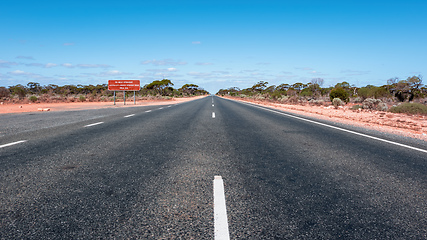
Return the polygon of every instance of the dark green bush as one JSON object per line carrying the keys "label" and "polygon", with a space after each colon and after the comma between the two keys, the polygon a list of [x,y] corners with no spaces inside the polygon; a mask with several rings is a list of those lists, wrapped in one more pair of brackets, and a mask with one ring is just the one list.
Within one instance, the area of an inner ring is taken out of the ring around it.
{"label": "dark green bush", "polygon": [[342,88],[340,87],[339,87],[331,90],[330,94],[330,98],[331,102],[334,98],[338,98],[347,103],[348,103],[349,99],[349,93]]}
{"label": "dark green bush", "polygon": [[35,102],[38,100],[37,96],[33,96],[35,95],[31,96],[30,95],[29,100],[34,103]]}
{"label": "dark green bush", "polygon": [[417,103],[404,103],[400,105],[390,108],[389,112],[397,113],[416,114],[423,115],[427,115],[427,106],[423,104]]}

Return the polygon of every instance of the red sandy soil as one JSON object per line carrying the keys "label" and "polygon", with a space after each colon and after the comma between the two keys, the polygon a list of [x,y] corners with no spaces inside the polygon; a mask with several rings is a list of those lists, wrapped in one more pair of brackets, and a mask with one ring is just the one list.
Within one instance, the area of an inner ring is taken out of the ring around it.
{"label": "red sandy soil", "polygon": [[58,111],[81,110],[90,109],[111,108],[134,107],[141,106],[158,105],[175,104],[201,98],[206,96],[197,96],[199,97],[177,98],[173,98],[170,100],[141,100],[136,102],[136,106],[132,100],[126,101],[126,105],[124,105],[123,101],[116,101],[116,105],[112,102],[84,102],[62,103],[36,103],[22,104],[18,103],[14,104],[0,104],[0,114],[11,113],[35,112],[38,111]]}
{"label": "red sandy soil", "polygon": [[336,109],[331,106],[320,106],[300,105],[294,105],[268,102],[264,101],[257,101],[250,99],[243,99],[235,97],[226,97],[231,99],[258,104],[292,113],[341,123],[375,130],[419,139],[427,141],[427,116],[411,115],[377,111],[355,110],[350,110],[351,105]]}

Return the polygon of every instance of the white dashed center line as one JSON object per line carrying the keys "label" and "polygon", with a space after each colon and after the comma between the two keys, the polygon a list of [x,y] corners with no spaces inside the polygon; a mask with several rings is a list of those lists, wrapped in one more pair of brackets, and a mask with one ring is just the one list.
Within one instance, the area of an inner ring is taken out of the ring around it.
{"label": "white dashed center line", "polygon": [[215,112],[212,112],[212,118],[215,118]]}
{"label": "white dashed center line", "polygon": [[215,240],[230,240],[229,235],[228,222],[225,199],[224,188],[223,180],[221,176],[215,176],[213,181],[214,191],[214,226],[215,232],[214,236]]}
{"label": "white dashed center line", "polygon": [[101,124],[105,123],[103,122],[96,122],[98,123],[88,124],[90,125],[86,125],[83,127],[89,127]]}
{"label": "white dashed center line", "polygon": [[26,140],[22,140],[20,141],[14,142],[2,145],[0,145],[0,148],[2,148],[14,145],[28,141]]}
{"label": "white dashed center line", "polygon": [[126,118],[134,116],[136,114],[131,114],[129,115],[123,117]]}
{"label": "white dashed center line", "polygon": [[144,112],[148,112],[147,113],[152,111],[153,110],[148,110]]}

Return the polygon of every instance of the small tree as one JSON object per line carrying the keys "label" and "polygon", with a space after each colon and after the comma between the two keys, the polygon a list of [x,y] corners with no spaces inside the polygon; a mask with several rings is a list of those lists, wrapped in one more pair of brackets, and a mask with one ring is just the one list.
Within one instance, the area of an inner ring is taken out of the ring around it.
{"label": "small tree", "polygon": [[4,87],[0,87],[0,98],[7,98],[11,95],[10,94],[9,90]]}
{"label": "small tree", "polygon": [[166,87],[167,88],[174,85],[171,81],[172,80],[164,79],[162,80],[156,80],[151,83],[146,85],[144,88],[148,89],[152,89],[156,94],[165,95],[166,91]]}
{"label": "small tree", "polygon": [[33,94],[38,94],[41,90],[42,88],[40,84],[35,82],[29,82],[28,84],[27,82],[28,91]]}
{"label": "small tree", "polygon": [[18,85],[12,86],[9,87],[9,89],[13,96],[14,95],[18,95],[19,99],[24,99],[26,95],[27,91],[27,90],[24,85],[19,84]]}
{"label": "small tree", "polygon": [[252,91],[260,93],[264,91],[267,88],[268,82],[261,81],[256,84],[252,86]]}
{"label": "small tree", "polygon": [[188,95],[194,95],[194,93],[198,90],[199,86],[194,84],[186,84],[182,86],[179,90],[179,91]]}

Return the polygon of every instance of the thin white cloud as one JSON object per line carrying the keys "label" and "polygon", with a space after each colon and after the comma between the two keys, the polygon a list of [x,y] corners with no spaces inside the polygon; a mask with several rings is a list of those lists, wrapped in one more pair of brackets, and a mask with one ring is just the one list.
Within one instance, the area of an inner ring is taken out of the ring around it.
{"label": "thin white cloud", "polygon": [[58,65],[54,63],[48,63],[45,65],[45,69],[46,68],[56,67]]}
{"label": "thin white cloud", "polygon": [[141,64],[145,65],[150,64],[157,66],[170,66],[185,65],[188,63],[184,61],[177,61],[172,59],[168,59],[160,60],[152,59],[154,60],[146,60],[141,62]]}
{"label": "thin white cloud", "polygon": [[229,71],[212,71],[212,73],[225,74],[223,75],[227,74],[231,74],[230,73]]}
{"label": "thin white cloud", "polygon": [[188,72],[190,73],[186,73],[191,76],[204,77],[211,77],[212,75],[212,73],[195,72],[194,72]]}
{"label": "thin white cloud", "polygon": [[197,45],[202,43],[199,41],[193,41],[192,44]]}
{"label": "thin white cloud", "polygon": [[112,67],[112,66],[105,64],[78,64],[75,66],[82,68],[108,68]]}
{"label": "thin white cloud", "polygon": [[113,76],[128,75],[132,73],[122,72],[118,70],[112,70],[110,71],[102,72],[101,71],[100,76]]}
{"label": "thin white cloud", "polygon": [[296,67],[294,68],[298,70],[309,71],[314,71],[314,69],[310,67]]}
{"label": "thin white cloud", "polygon": [[241,73],[251,73],[259,71],[255,69],[253,70],[242,70]]}
{"label": "thin white cloud", "polygon": [[72,46],[76,44],[71,42],[69,43],[65,43],[62,45],[67,46]]}
{"label": "thin white cloud", "polygon": [[14,66],[19,65],[19,63],[6,61],[2,60],[0,60],[0,68],[10,68],[10,66]]}
{"label": "thin white cloud", "polygon": [[46,64],[36,63],[31,63],[27,64],[23,64],[26,66],[31,67],[44,67],[45,65]]}
{"label": "thin white cloud", "polygon": [[26,72],[22,70],[15,70],[13,71],[7,73],[7,74],[18,77],[21,76],[25,77],[25,81],[34,81],[31,79],[35,79],[38,81],[44,80],[46,81],[50,81],[55,80],[51,77],[43,76],[42,75],[30,72]]}
{"label": "thin white cloud", "polygon": [[366,71],[354,70],[343,70],[340,72],[348,76],[354,76],[365,75],[370,73],[370,71]]}
{"label": "thin white cloud", "polygon": [[260,62],[255,64],[259,65],[269,65],[272,63],[266,62]]}
{"label": "thin white cloud", "polygon": [[20,59],[35,60],[32,56],[31,56],[18,56],[15,58]]}
{"label": "thin white cloud", "polygon": [[61,65],[61,66],[69,68],[73,68],[74,66],[70,63],[64,63],[62,64]]}
{"label": "thin white cloud", "polygon": [[64,63],[60,65],[67,68],[81,68],[85,69],[90,68],[110,68],[113,66],[106,64],[78,64],[74,65],[70,63]]}
{"label": "thin white cloud", "polygon": [[207,62],[196,62],[195,65],[204,66],[211,65],[215,65],[213,63]]}
{"label": "thin white cloud", "polygon": [[13,70],[15,71],[8,72],[8,74],[17,75],[29,75],[32,73],[28,73],[24,71],[20,70]]}
{"label": "thin white cloud", "polygon": [[154,72],[161,72],[159,73],[164,72],[175,72],[179,70],[175,68],[168,68],[166,69],[148,69],[145,71]]}
{"label": "thin white cloud", "polygon": [[182,77],[182,75],[175,74],[171,73],[162,73],[158,72],[160,73],[156,73],[152,76],[156,76],[166,78],[178,77]]}

